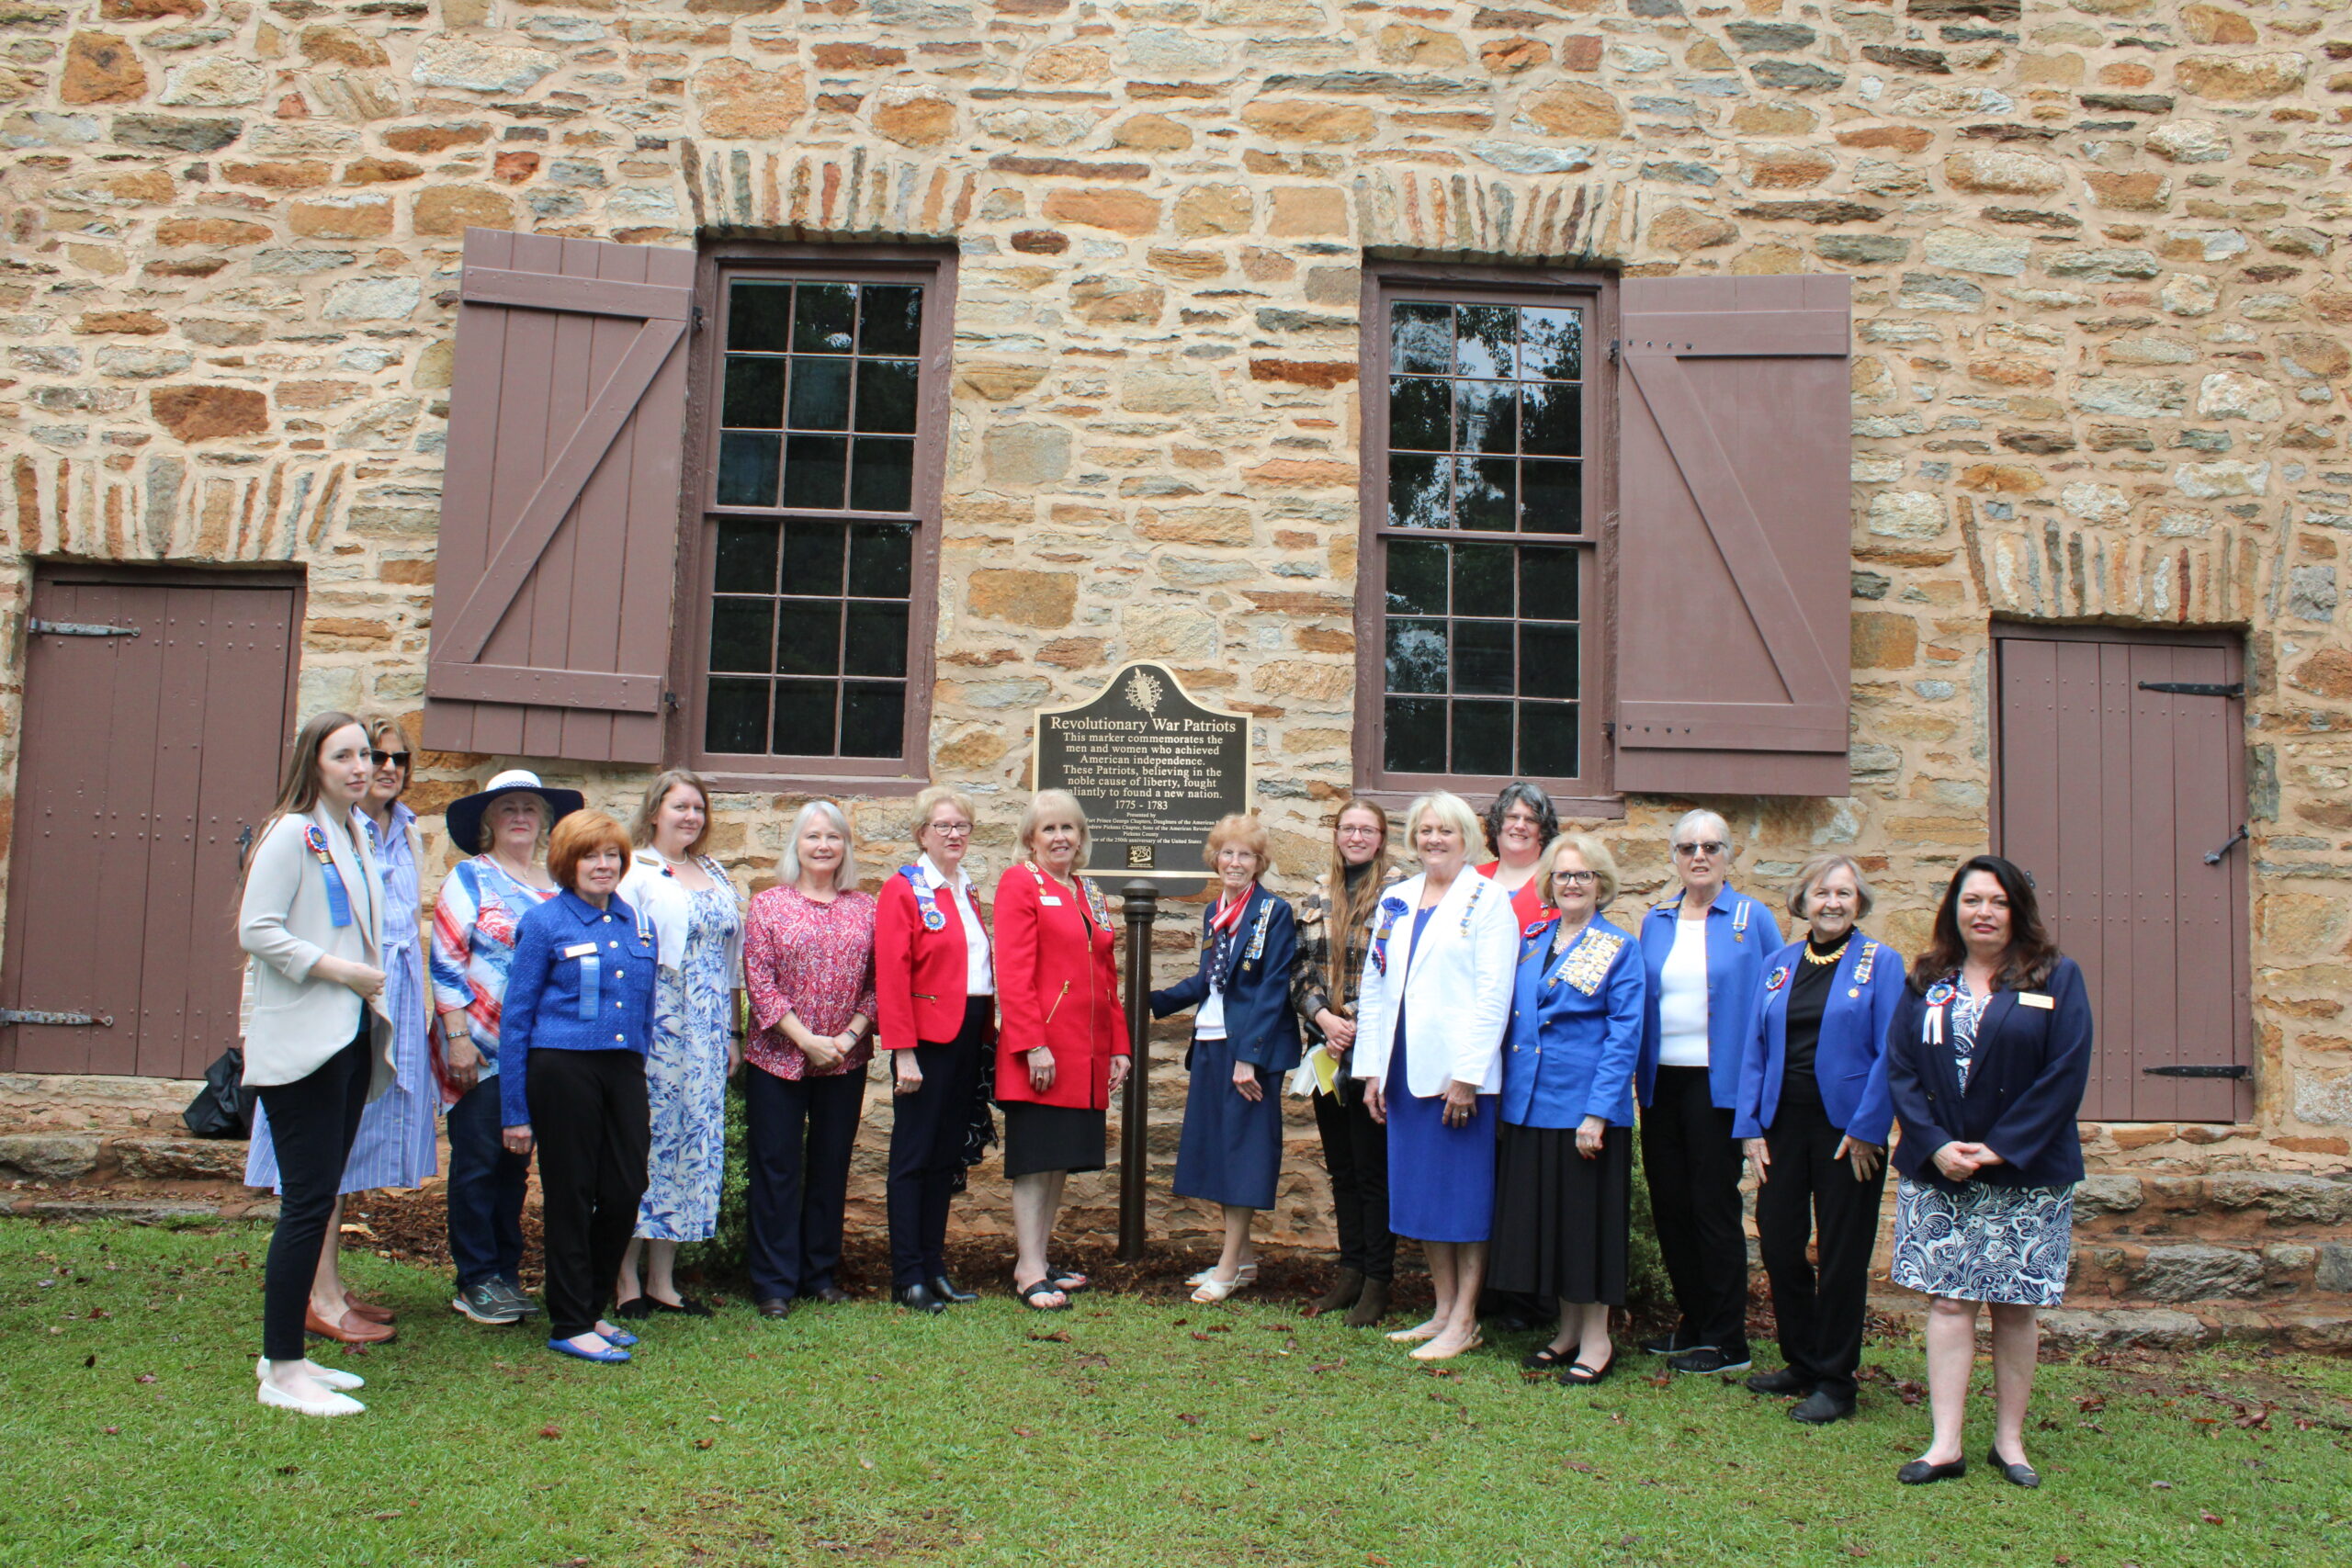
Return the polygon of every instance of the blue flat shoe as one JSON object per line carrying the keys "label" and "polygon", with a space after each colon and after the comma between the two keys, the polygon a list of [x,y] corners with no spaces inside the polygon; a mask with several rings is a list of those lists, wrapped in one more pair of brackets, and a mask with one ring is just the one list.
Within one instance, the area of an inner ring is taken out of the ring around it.
{"label": "blue flat shoe", "polygon": [[581,1359],[605,1364],[627,1363],[632,1359],[626,1348],[611,1348],[602,1350],[587,1350],[577,1348],[566,1339],[551,1338],[547,1341],[547,1348],[553,1351]]}
{"label": "blue flat shoe", "polygon": [[602,1336],[609,1345],[622,1349],[639,1344],[639,1337],[625,1331],[616,1331]]}

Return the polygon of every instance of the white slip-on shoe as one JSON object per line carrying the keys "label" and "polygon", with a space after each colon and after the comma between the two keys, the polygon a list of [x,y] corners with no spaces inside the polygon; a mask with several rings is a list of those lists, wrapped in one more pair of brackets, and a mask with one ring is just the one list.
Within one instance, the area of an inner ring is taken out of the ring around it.
{"label": "white slip-on shoe", "polygon": [[364,1404],[344,1393],[329,1392],[321,1399],[306,1399],[287,1393],[264,1381],[258,1387],[258,1402],[265,1406],[286,1409],[307,1415],[321,1416],[337,1416],[364,1413]]}
{"label": "white slip-on shoe", "polygon": [[[343,1393],[350,1393],[365,1387],[367,1380],[357,1375],[305,1359],[306,1371],[313,1380],[328,1389]],[[270,1363],[266,1357],[256,1360],[256,1380],[266,1380]]]}

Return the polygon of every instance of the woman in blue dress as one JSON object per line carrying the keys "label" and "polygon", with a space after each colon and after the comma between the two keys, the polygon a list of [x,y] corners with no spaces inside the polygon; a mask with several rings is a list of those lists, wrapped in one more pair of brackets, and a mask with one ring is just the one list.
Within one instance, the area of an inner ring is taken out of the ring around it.
{"label": "woman in blue dress", "polygon": [[1391,1231],[1422,1242],[1437,1302],[1429,1320],[1389,1337],[1414,1345],[1416,1359],[1449,1359],[1478,1346],[1476,1305],[1492,1223],[1501,1045],[1510,1012],[1520,931],[1505,891],[1468,869],[1469,851],[1481,839],[1478,819],[1461,797],[1441,790],[1416,799],[1405,819],[1408,840],[1423,871],[1396,886],[1379,903],[1359,995],[1359,1026],[1352,1072],[1365,1083],[1367,1107],[1389,1130]]}
{"label": "woman in blue dress", "polygon": [[1271,836],[1254,815],[1227,815],[1208,834],[1203,859],[1220,880],[1219,897],[1204,914],[1201,967],[1193,976],[1150,996],[1155,1018],[1198,1008],[1186,1061],[1191,1077],[1173,1187],[1178,1196],[1216,1201],[1223,1209],[1224,1247],[1217,1265],[1193,1278],[1195,1302],[1215,1303],[1256,1280],[1257,1269],[1250,1229],[1258,1212],[1272,1207],[1281,1162],[1280,1076],[1299,1063],[1303,1041],[1287,990],[1295,950],[1295,919],[1288,904],[1259,885],[1271,865]]}
{"label": "woman in blue dress", "polygon": [[[382,889],[382,949],[386,1010],[394,1022],[394,1084],[365,1108],[339,1190],[342,1196],[377,1189],[416,1189],[437,1171],[436,1119],[441,1098],[429,1058],[427,992],[420,923],[420,845],[414,813],[400,800],[411,778],[411,751],[403,732],[389,716],[362,718],[371,746],[373,771],[355,819],[368,833]],[[376,1343],[393,1338],[393,1311],[348,1291],[339,1273],[339,1240],[343,1206],[340,1195],[329,1220],[312,1285],[308,1331],[345,1343]],[[280,1190],[280,1176],[266,1114],[256,1107],[244,1184]]]}
{"label": "woman in blue dress", "polygon": [[699,852],[710,824],[707,784],[693,772],[671,769],[652,781],[631,827],[637,850],[619,896],[650,920],[661,941],[653,1035],[646,1067],[650,1131],[647,1187],[616,1284],[617,1316],[640,1320],[659,1312],[708,1317],[709,1307],[677,1290],[673,1270],[678,1245],[715,1235],[723,1170],[726,1084],[741,1064],[742,914],[732,884],[718,862]]}

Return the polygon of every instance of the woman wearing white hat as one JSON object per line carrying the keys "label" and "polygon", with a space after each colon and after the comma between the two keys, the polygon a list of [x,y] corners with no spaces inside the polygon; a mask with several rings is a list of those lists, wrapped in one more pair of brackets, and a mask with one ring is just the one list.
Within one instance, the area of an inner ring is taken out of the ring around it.
{"label": "woman wearing white hat", "polygon": [[585,804],[579,791],[549,788],[528,770],[510,770],[495,775],[482,791],[450,803],[445,819],[452,843],[471,855],[445,877],[435,908],[430,975],[443,1038],[438,1068],[444,1078],[450,1155],[447,1229],[458,1282],[451,1308],[479,1323],[510,1325],[538,1310],[518,1285],[523,1242],[520,1221],[529,1159],[504,1150],[498,1083],[500,1023],[518,925],[524,914],[556,894],[542,856],[552,824]]}

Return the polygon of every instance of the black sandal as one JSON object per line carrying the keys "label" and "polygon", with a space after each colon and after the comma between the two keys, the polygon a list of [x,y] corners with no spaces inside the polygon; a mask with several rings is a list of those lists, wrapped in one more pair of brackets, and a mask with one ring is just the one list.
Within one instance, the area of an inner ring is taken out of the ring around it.
{"label": "black sandal", "polygon": [[1613,1370],[1616,1358],[1612,1352],[1611,1359],[1597,1369],[1580,1360],[1575,1362],[1558,1374],[1558,1381],[1566,1386],[1588,1386],[1597,1384],[1604,1381]]}
{"label": "black sandal", "polygon": [[1555,1348],[1547,1344],[1523,1357],[1521,1363],[1522,1369],[1531,1371],[1555,1371],[1568,1366],[1577,1354],[1578,1347],[1572,1347],[1564,1350]]}
{"label": "black sandal", "polygon": [[[1038,1280],[1024,1287],[1016,1287],[1017,1298],[1031,1310],[1045,1312],[1069,1310],[1068,1292],[1060,1289],[1049,1276]],[[1036,1298],[1049,1294],[1058,1294],[1065,1297],[1059,1303],[1043,1304]]]}
{"label": "black sandal", "polygon": [[1084,1274],[1058,1272],[1049,1263],[1046,1277],[1052,1280],[1053,1288],[1067,1295],[1091,1289],[1091,1279]]}
{"label": "black sandal", "polygon": [[712,1309],[695,1298],[682,1294],[678,1303],[674,1304],[650,1296],[650,1292],[639,1299],[652,1303],[652,1311],[659,1314],[685,1315],[690,1317],[707,1318],[713,1316]]}

